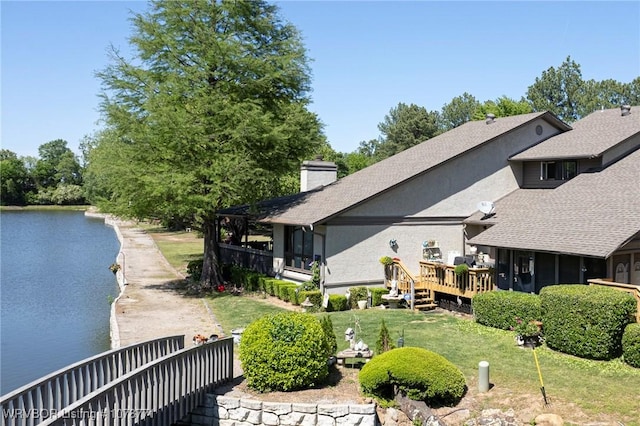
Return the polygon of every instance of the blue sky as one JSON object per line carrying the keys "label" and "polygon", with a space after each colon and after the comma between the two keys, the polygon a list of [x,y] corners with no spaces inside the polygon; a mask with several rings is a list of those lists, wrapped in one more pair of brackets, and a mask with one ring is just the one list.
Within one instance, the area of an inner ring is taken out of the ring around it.
{"label": "blue sky", "polygon": [[[626,83],[640,76],[640,0],[616,2],[484,1],[460,2],[413,1],[409,2],[374,1],[280,1],[281,14],[301,31],[310,58],[313,77],[312,109],[324,124],[325,133],[335,151],[353,152],[361,141],[379,136],[377,127],[389,110],[400,102],[417,104],[431,110],[439,110],[453,98],[467,91],[481,101],[507,96],[519,99],[542,72],[552,66],[557,68],[569,56],[580,65],[584,79],[612,79]],[[145,1],[2,1],[0,5],[1,23],[1,147],[23,155],[37,156],[37,146],[55,139],[65,139],[76,153],[80,140],[99,128],[98,97],[100,84],[93,74],[108,65],[107,48],[111,43],[126,53],[132,29],[128,19],[129,11],[140,12],[146,9]]]}

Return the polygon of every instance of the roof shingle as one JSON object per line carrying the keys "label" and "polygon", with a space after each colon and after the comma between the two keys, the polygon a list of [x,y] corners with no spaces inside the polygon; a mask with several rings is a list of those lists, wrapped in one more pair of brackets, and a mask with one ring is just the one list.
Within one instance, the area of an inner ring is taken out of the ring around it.
{"label": "roof shingle", "polygon": [[[598,173],[583,173],[557,188],[540,194],[536,203],[526,205],[512,204],[510,211],[508,204],[500,205],[503,217],[499,219],[497,224],[470,240],[474,244],[525,250],[545,251],[606,258],[640,232],[640,148]],[[518,193],[525,193],[525,190],[519,190]]]}
{"label": "roof shingle", "polygon": [[607,150],[640,132],[640,107],[632,107],[630,115],[622,116],[620,109],[612,109],[597,111],[572,124],[573,130],[557,135],[530,148],[512,157],[511,159],[520,161],[561,159],[566,158],[590,158],[600,156]]}
{"label": "roof shingle", "polygon": [[498,118],[491,125],[481,121],[469,122],[350,175],[306,196],[304,201],[265,217],[264,222],[306,225],[319,223],[343,212],[393,187],[417,176],[440,164],[466,152],[501,135],[509,132],[537,118],[542,118],[560,129],[567,130],[571,128],[548,112]]}

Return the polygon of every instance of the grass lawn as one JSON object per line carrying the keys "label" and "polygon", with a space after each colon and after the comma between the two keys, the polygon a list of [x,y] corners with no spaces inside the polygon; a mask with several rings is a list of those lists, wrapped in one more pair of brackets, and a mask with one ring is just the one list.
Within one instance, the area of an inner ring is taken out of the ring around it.
{"label": "grass lawn", "polygon": [[[490,362],[490,381],[495,387],[483,397],[482,404],[488,408],[507,408],[528,403],[520,395],[538,395],[541,402],[540,384],[532,350],[515,345],[513,333],[482,326],[465,317],[444,313],[413,313],[405,309],[389,310],[370,309],[317,315],[330,315],[340,351],[349,345],[344,339],[344,330],[349,327],[354,328],[358,337],[374,349],[380,325],[383,318],[394,342],[404,332],[405,346],[423,347],[442,355],[461,369],[467,379],[467,386],[477,388],[478,363],[483,360]],[[547,395],[555,409],[562,409],[565,419],[578,409],[587,415],[590,423],[597,419],[609,425],[612,418],[626,426],[640,426],[640,369],[635,369],[618,360],[605,362],[587,360],[556,352],[543,346],[536,349]],[[280,312],[284,310],[259,297],[236,296],[217,293],[207,297],[207,301],[227,336],[233,329],[246,327],[252,321],[266,314]],[[202,240],[192,235],[181,235],[182,243],[171,237],[176,233],[159,232],[150,232],[168,260],[178,268],[189,259],[202,255]]]}

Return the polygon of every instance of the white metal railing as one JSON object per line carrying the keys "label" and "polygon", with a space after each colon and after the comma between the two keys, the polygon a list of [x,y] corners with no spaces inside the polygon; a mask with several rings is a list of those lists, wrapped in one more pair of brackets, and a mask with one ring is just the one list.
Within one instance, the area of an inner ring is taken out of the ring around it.
{"label": "white metal railing", "polygon": [[168,426],[182,419],[204,401],[206,394],[220,385],[233,379],[233,338],[224,339],[185,349],[165,356],[125,375],[59,411],[42,423],[41,426],[62,425],[164,425]]}
{"label": "white metal railing", "polygon": [[107,384],[148,363],[184,348],[184,335],[160,338],[108,351],[93,357],[78,362],[55,372],[4,395],[0,399],[0,404],[2,411],[0,424],[10,426],[34,426],[46,420],[50,415],[81,399]]}

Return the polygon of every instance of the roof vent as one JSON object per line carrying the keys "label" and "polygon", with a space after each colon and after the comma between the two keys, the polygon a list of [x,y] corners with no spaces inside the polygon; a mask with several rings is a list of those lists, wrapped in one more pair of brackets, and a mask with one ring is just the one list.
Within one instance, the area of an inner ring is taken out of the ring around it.
{"label": "roof vent", "polygon": [[622,105],[621,108],[621,114],[622,116],[626,116],[630,114],[631,112],[631,106],[629,105]]}
{"label": "roof vent", "polygon": [[486,116],[486,124],[490,124],[494,122],[495,120],[495,115],[491,113],[487,113]]}

